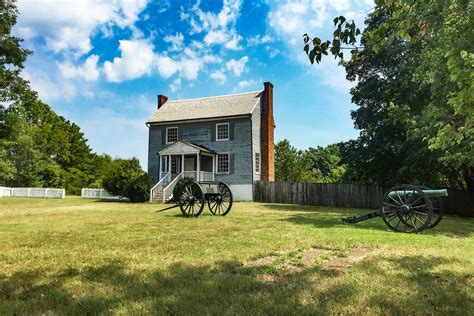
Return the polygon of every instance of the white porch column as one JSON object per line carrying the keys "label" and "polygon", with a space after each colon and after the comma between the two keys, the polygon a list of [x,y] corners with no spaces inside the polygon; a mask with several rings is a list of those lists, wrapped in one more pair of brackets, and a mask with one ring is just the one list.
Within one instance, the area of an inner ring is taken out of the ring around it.
{"label": "white porch column", "polygon": [[212,157],[212,178],[214,182],[215,180],[215,175],[216,161],[216,157],[214,154]]}
{"label": "white porch column", "polygon": [[168,155],[168,172],[170,175],[170,180],[172,180],[171,177],[171,155]]}
{"label": "white porch column", "polygon": [[162,164],[161,156],[158,153],[158,158],[159,174],[158,183],[161,180],[162,176],[162,171],[161,173],[162,167],[161,163]]}
{"label": "white porch column", "polygon": [[197,156],[197,181],[200,181],[200,153],[198,153]]}
{"label": "white porch column", "polygon": [[182,172],[186,171],[184,169],[184,154],[182,154],[181,157],[182,158],[181,165],[182,167],[181,172]]}

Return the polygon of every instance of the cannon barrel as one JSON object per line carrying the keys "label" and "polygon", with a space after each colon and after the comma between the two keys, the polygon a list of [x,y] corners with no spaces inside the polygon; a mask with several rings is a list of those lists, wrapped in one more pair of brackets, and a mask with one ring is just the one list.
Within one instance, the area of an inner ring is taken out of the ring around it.
{"label": "cannon barrel", "polygon": [[[448,193],[446,189],[441,189],[435,190],[431,189],[427,190],[429,189],[425,190],[421,190],[429,197],[444,197],[448,196]],[[414,192],[410,190],[408,191],[391,191],[388,195],[394,198],[398,195],[404,197],[405,194],[410,194]]]}

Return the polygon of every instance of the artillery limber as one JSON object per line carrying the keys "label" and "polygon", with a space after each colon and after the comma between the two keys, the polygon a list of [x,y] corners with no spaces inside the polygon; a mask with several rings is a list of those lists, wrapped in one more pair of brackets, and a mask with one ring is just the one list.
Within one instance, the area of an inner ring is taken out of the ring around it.
{"label": "artillery limber", "polygon": [[214,215],[224,216],[228,214],[232,208],[233,198],[230,187],[226,183],[214,181],[199,182],[195,181],[190,181],[177,191],[177,196],[173,196],[174,203],[176,204],[166,209],[170,209],[175,207],[179,207],[183,215],[187,217],[194,216],[196,217],[200,215],[204,208],[205,204],[207,204],[209,211]]}
{"label": "artillery limber", "polygon": [[365,214],[342,219],[343,222],[353,224],[373,218],[377,217],[381,217],[387,226],[393,231],[409,233],[416,232],[420,232],[426,229],[433,228],[438,225],[443,216],[443,204],[441,198],[448,195],[446,189],[436,190],[430,189],[426,187],[418,187],[411,185],[401,185],[392,188],[385,193],[379,209]]}

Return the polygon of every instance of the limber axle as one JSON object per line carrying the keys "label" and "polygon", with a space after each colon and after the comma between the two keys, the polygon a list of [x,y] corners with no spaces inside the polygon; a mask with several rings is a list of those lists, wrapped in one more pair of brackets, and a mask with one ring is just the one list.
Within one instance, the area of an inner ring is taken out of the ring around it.
{"label": "limber axle", "polygon": [[382,216],[381,215],[381,211],[379,210],[374,210],[374,211],[364,214],[350,217],[344,218],[341,220],[346,223],[353,224],[373,218]]}

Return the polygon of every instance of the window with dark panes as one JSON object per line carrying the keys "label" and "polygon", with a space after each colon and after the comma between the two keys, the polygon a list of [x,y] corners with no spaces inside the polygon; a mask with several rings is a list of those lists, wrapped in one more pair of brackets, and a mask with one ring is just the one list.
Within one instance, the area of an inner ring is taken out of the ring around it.
{"label": "window with dark panes", "polygon": [[220,123],[216,124],[216,140],[218,141],[229,140],[229,123]]}
{"label": "window with dark panes", "polygon": [[229,153],[222,153],[217,155],[217,173],[229,173],[230,157]]}
{"label": "window with dark panes", "polygon": [[178,127],[168,127],[166,130],[166,142],[169,143],[173,143],[177,141],[178,139]]}

